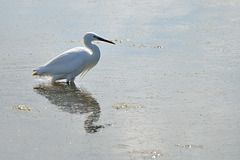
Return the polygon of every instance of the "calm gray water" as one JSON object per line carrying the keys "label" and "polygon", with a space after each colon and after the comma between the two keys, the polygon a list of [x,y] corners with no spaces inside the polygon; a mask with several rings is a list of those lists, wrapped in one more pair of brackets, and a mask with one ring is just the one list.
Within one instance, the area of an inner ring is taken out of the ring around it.
{"label": "calm gray water", "polygon": [[[69,0],[36,1],[32,0],[1,0],[0,5],[0,76],[1,80],[0,89],[0,159],[17,160],[21,159],[58,160],[71,159],[106,160],[173,159],[199,159],[238,160],[240,156],[240,66],[240,2],[236,0],[212,0],[195,2],[186,0],[125,1]],[[38,78],[32,77],[32,70],[64,51],[73,47],[82,46],[82,37],[89,30],[117,42],[115,46],[104,43],[99,43],[102,55],[98,65],[89,72],[83,79],[77,78],[75,85],[67,85],[63,83],[51,84],[48,78]]]}

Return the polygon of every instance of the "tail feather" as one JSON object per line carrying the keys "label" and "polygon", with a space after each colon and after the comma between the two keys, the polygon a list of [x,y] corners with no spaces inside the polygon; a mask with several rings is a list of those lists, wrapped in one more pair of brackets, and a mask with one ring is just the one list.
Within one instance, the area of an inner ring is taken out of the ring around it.
{"label": "tail feather", "polygon": [[44,74],[43,73],[39,73],[38,70],[32,70],[36,72],[33,73],[33,76],[44,76]]}
{"label": "tail feather", "polygon": [[32,74],[34,75],[32,76],[35,76],[39,74],[36,72]]}
{"label": "tail feather", "polygon": [[33,72],[33,76],[42,76],[43,74],[41,72],[41,68],[42,70],[43,66],[41,66],[38,68],[33,70],[34,74]]}

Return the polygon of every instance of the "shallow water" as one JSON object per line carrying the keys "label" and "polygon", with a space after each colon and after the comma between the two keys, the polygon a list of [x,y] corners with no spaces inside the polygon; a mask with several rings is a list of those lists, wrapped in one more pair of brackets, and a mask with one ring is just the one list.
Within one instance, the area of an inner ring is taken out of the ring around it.
{"label": "shallow water", "polygon": [[[0,45],[1,49],[0,66],[0,77],[2,81],[0,85],[0,111],[1,159],[131,159],[229,159],[236,160],[240,158],[240,111],[239,107],[240,97],[240,72],[239,68],[240,60],[240,47],[238,43],[240,39],[240,3],[234,0],[228,1],[208,1],[194,2],[185,0],[180,2],[175,0],[149,1],[66,1],[9,1],[3,0],[0,4]],[[82,46],[82,36],[89,31],[93,31],[102,36],[116,41],[117,45],[98,43],[102,53],[101,58],[97,66],[87,73],[83,79],[77,78],[75,84],[69,86],[63,83],[51,84],[48,78],[32,78],[32,70],[64,51],[75,46]]]}

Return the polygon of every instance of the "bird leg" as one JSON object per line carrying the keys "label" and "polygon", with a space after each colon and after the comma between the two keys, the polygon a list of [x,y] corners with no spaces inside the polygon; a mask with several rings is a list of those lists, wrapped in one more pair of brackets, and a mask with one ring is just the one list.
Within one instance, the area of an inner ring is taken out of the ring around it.
{"label": "bird leg", "polygon": [[73,78],[72,75],[68,74],[70,75],[67,75],[66,82],[69,86],[69,82],[73,82],[72,79]]}

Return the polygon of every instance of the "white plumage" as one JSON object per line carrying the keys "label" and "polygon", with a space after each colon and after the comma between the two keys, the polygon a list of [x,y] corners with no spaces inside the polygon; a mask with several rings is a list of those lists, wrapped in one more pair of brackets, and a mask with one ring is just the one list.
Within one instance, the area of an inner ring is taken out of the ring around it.
{"label": "white plumage", "polygon": [[84,36],[84,43],[86,47],[79,47],[73,48],[64,52],[51,60],[45,64],[46,65],[41,66],[35,70],[33,76],[37,75],[42,76],[51,76],[52,78],[52,82],[54,82],[57,80],[66,79],[66,83],[73,82],[74,82],[76,75],[77,77],[80,73],[82,77],[83,76],[92,68],[97,64],[100,58],[100,51],[97,45],[93,44],[92,41],[99,40],[97,41],[102,41],[114,44],[116,43],[114,43],[101,37],[94,33],[90,32]]}

